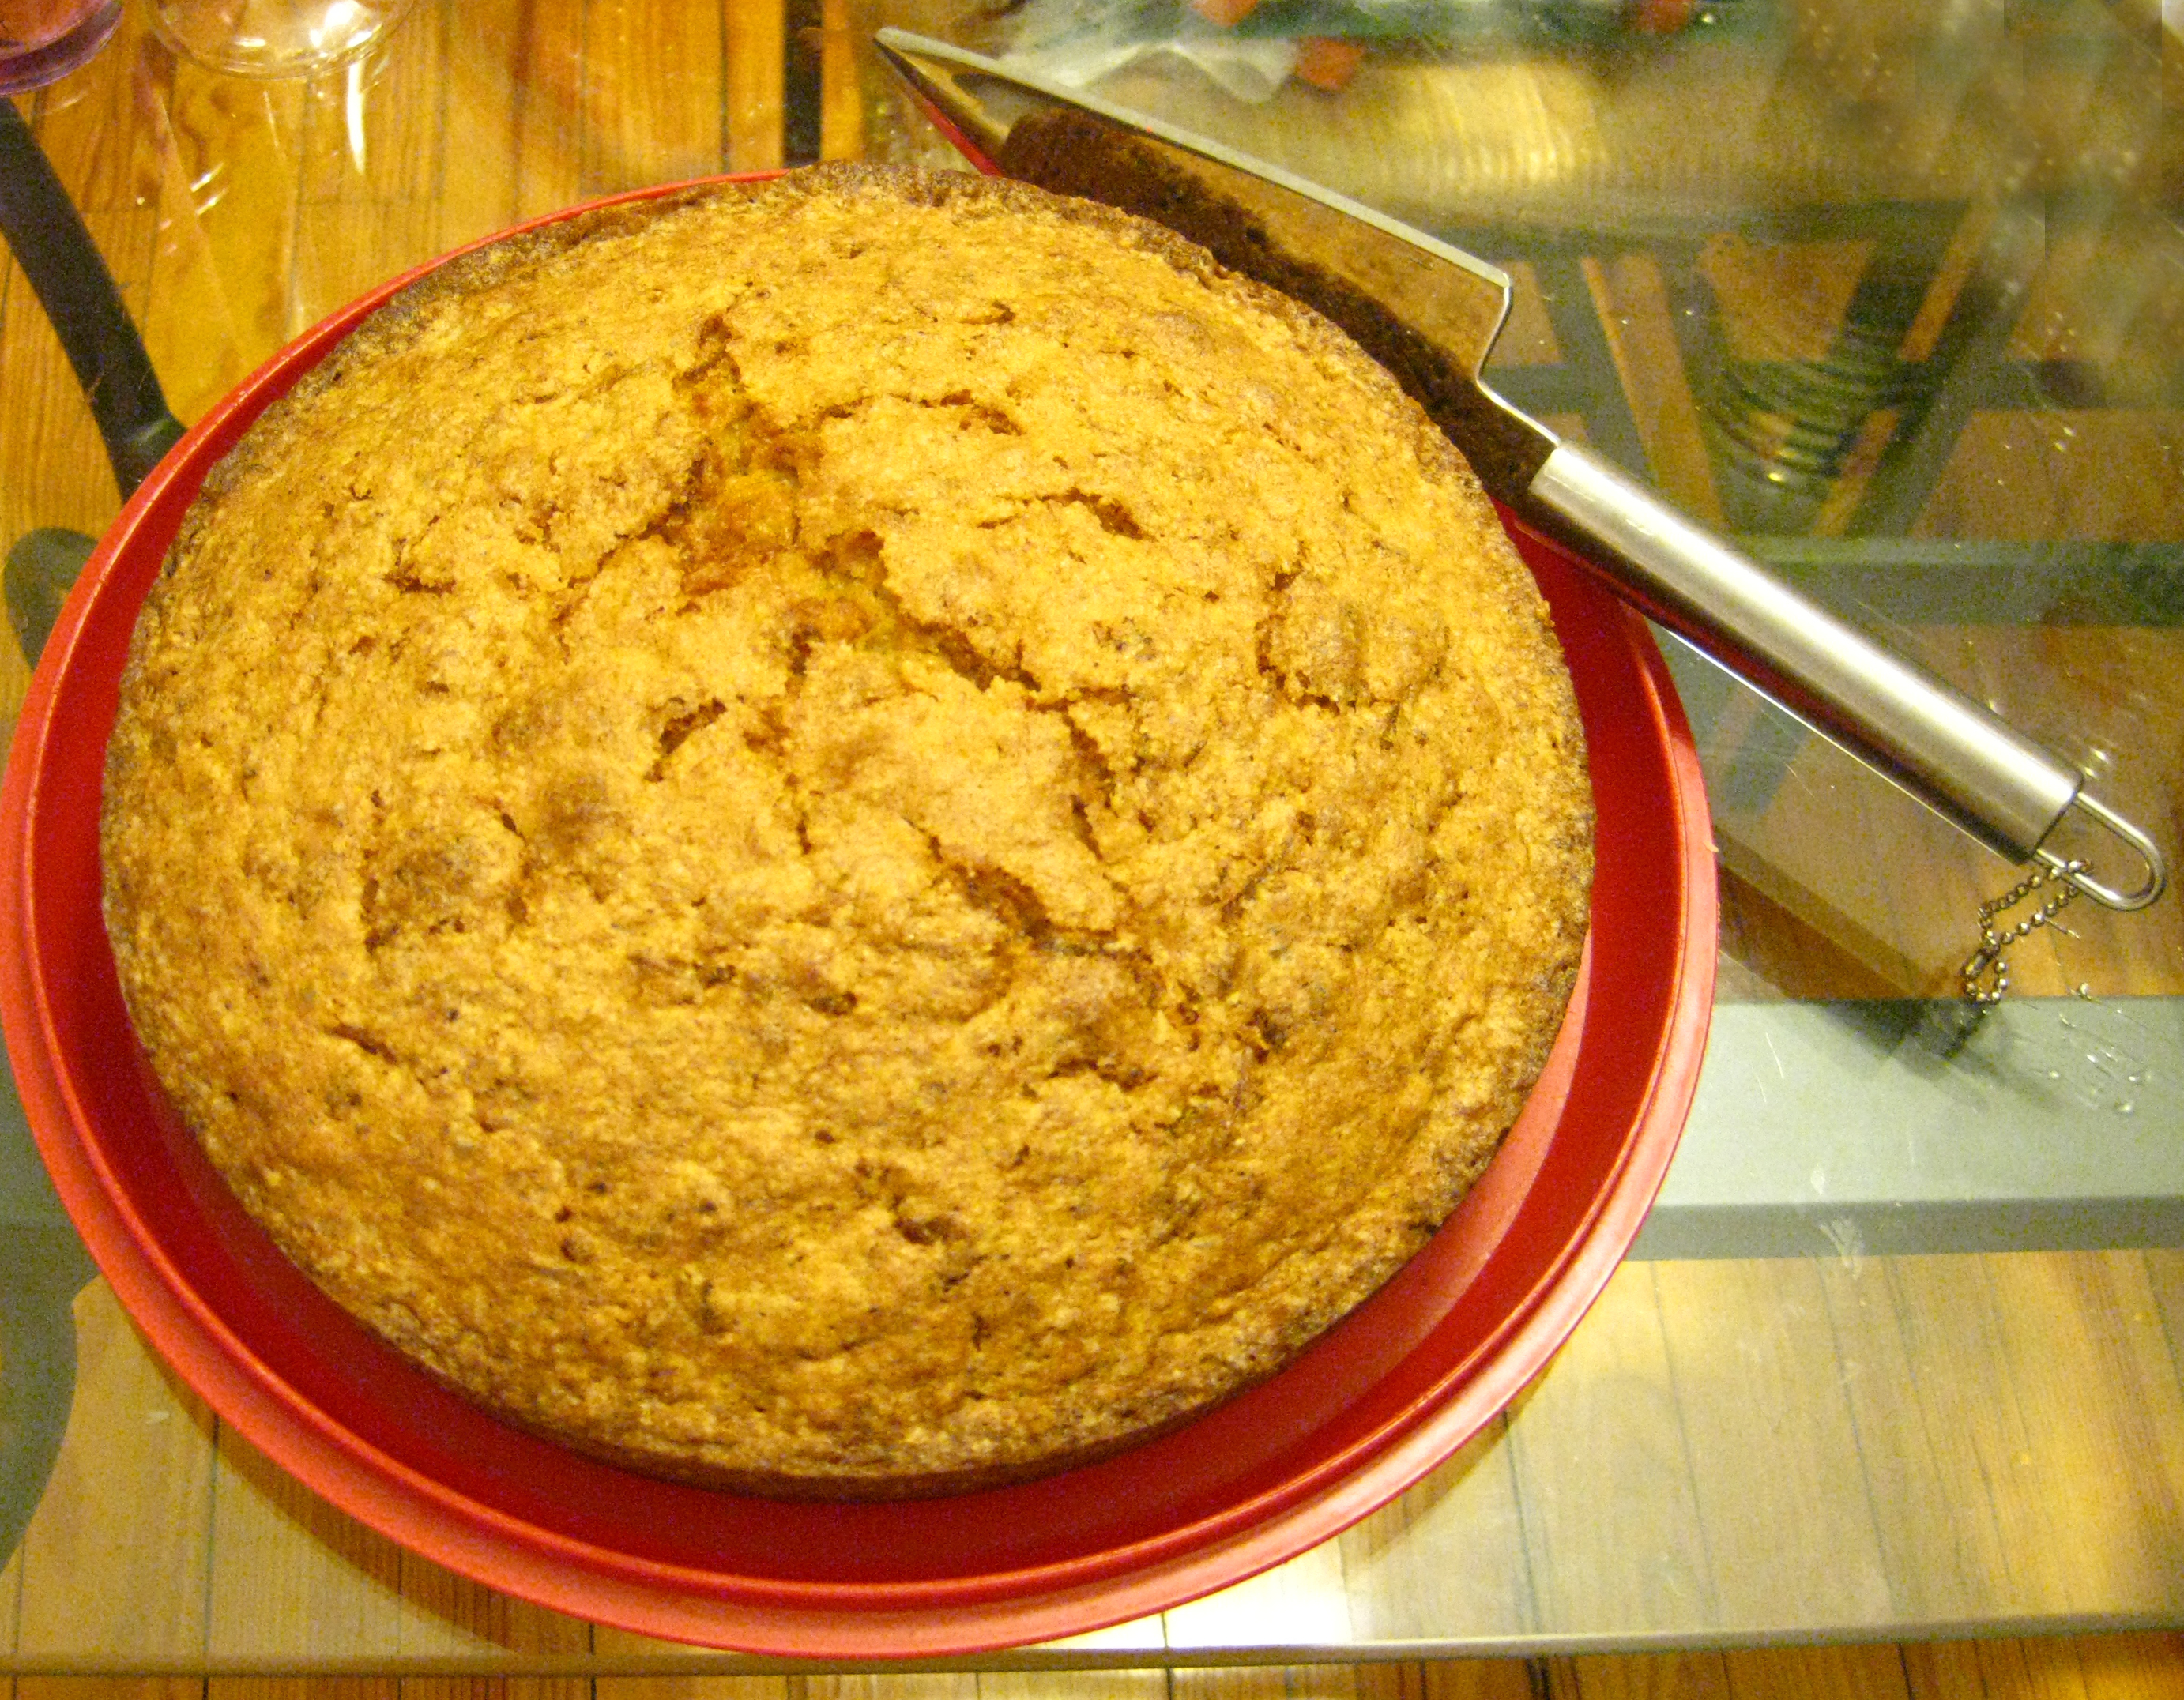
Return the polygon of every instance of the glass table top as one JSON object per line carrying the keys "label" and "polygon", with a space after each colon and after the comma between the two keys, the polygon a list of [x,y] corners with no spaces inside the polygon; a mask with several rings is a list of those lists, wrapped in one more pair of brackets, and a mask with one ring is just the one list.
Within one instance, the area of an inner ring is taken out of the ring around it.
{"label": "glass table top", "polygon": [[[1503,266],[1517,292],[1489,377],[1517,406],[1642,477],[1829,608],[1948,679],[2067,760],[2174,854],[2184,808],[2184,43],[2142,0],[1880,4],[1872,0],[1264,0],[1257,8],[957,0],[424,0],[365,57],[311,78],[256,81],[178,58],[134,8],[103,53],[17,106],[96,237],[176,414],[192,421],[287,340],[389,275],[522,219],[627,187],[827,158],[957,164],[868,47],[891,23],[1026,62],[1304,173]],[[2178,1624],[2184,1606],[2184,909],[2174,893],[2134,915],[2077,903],[2009,950],[2010,994],[1982,1014],[1957,996],[1982,906],[2020,875],[1673,637],[1661,638],[1705,766],[1722,896],[1718,1008],[1685,1142],[1636,1251],[1549,1370],[1457,1459],[1335,1541],[1209,1600],[999,1664],[1239,1663]],[[313,1498],[216,1420],[140,1343],[55,1205],[16,1113],[0,1116],[0,1670],[688,1670],[738,1667],[495,1596],[398,1549]],[[99,532],[120,500],[79,386],[20,269],[0,279],[0,544],[44,526]],[[20,703],[28,665],[0,641],[0,703]]]}

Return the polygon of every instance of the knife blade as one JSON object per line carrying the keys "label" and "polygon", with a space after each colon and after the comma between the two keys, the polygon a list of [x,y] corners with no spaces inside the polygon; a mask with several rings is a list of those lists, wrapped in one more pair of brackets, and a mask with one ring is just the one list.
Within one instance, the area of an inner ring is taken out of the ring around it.
{"label": "knife blade", "polygon": [[[1303,300],[1341,327],[1389,369],[1463,453],[1487,491],[1525,524],[1571,547],[1618,592],[1987,847],[2015,863],[2036,859],[2109,908],[2135,910],[2155,901],[2166,884],[2165,862],[2148,836],[2086,792],[2085,776],[1975,702],[1817,605],[1633,478],[1578,444],[1563,442],[1496,394],[1483,379],[1485,360],[1508,314],[1507,275],[1462,251],[1264,161],[977,53],[891,27],[878,32],[876,45],[952,143],[978,168],[1149,217],[1206,247],[1223,264]],[[2120,887],[2048,847],[2059,825],[2075,811],[2127,847],[2145,865],[2137,885]]]}

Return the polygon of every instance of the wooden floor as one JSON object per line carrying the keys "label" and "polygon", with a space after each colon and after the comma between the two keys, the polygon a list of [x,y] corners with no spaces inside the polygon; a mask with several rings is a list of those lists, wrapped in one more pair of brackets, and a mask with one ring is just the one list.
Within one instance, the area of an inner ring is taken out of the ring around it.
{"label": "wooden floor", "polygon": [[538,1678],[18,1678],[0,1686],[0,1700],[2171,1700],[2184,1693],[2184,1634],[2120,1634],[2099,1636],[1496,1659],[1081,1673],[925,1673],[898,1675]]}

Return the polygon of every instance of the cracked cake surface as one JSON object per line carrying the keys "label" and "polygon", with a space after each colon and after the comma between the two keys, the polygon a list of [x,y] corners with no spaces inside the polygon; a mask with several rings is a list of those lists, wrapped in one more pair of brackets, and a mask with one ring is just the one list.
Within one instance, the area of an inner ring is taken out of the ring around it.
{"label": "cracked cake surface", "polygon": [[384,308],[256,425],[209,481],[141,617],[109,755],[103,842],[109,929],[133,1020],[168,1095],[249,1210],[320,1286],[426,1370],[510,1419],[637,1468],[739,1490],[851,1496],[948,1491],[1060,1468],[1166,1429],[1279,1368],[1423,1245],[1485,1164],[1546,1057],[1574,978],[1588,909],[1591,797],[1569,687],[1538,594],[1462,464],[1387,378],[1322,321],[1148,225],[1011,185],[878,170],[826,169],[595,213],[454,261]]}

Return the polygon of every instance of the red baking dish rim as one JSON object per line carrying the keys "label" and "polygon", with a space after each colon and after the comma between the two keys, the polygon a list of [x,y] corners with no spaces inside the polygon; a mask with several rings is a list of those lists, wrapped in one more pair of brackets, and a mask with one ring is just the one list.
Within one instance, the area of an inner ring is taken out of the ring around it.
{"label": "red baking dish rim", "polygon": [[[1717,919],[1710,825],[1696,753],[1665,669],[1642,619],[1609,597],[1568,552],[1510,525],[1548,597],[1570,658],[1591,745],[1602,837],[1586,967],[1547,1075],[1487,1180],[1418,1262],[1284,1375],[1152,1449],[1189,1463],[1195,1435],[1235,1439],[1247,1411],[1279,1415],[1286,1396],[1321,1400],[1333,1415],[1228,1491],[1217,1470],[1211,1503],[1135,1537],[987,1570],[891,1574],[860,1553],[841,1576],[732,1571],[591,1540],[451,1485],[398,1455],[408,1436],[363,1432],[312,1401],[244,1333],[147,1217],[161,1202],[134,1191],[86,1097],[93,1082],[64,1031],[71,975],[106,977],[98,994],[119,1001],[95,913],[97,794],[120,661],[136,601],[204,471],[248,425],[358,321],[431,265],[396,279],[305,333],[205,416],[138,491],[100,544],[54,630],[27,694],[0,793],[0,1014],[25,1112],[61,1198],[114,1290],[154,1347],[226,1421],[301,1481],[378,1531],[475,1580],[554,1608],[647,1634],[766,1654],[840,1659],[950,1656],[1084,1632],[1181,1603],[1291,1558],[1380,1507],[1455,1453],[1546,1365],[1627,1252],[1662,1181],[1694,1093],[1712,1005]],[[956,1520],[1023,1516],[1150,1479],[1128,1456],[1032,1487],[942,1503]],[[606,1470],[632,1494],[671,1495],[678,1514],[808,1520],[820,1513],[673,1489]],[[1569,1152],[1591,1188],[1540,1227],[1530,1176]],[[1613,1107],[1606,1127],[1575,1127],[1572,1094]],[[1343,1370],[1359,1363],[1396,1366],[1362,1389],[1340,1389]],[[1447,1362],[1435,1355],[1456,1329],[1461,1297],[1477,1302]],[[53,916],[70,903],[90,923],[59,937]],[[571,1460],[572,1479],[597,1481],[606,1467]],[[889,1512],[843,1512],[882,1529]]]}

